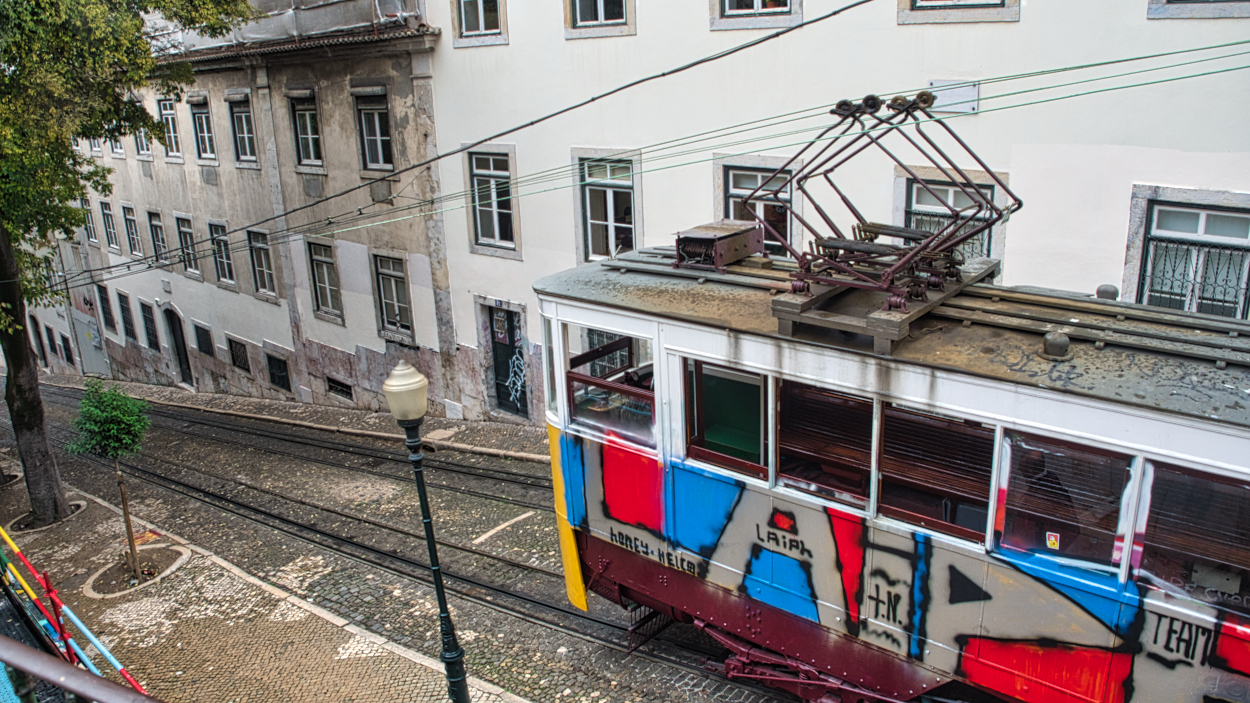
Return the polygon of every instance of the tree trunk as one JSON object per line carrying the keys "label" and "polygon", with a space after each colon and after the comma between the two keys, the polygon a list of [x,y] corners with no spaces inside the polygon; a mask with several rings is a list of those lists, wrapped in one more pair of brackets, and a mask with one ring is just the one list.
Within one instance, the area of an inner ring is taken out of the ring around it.
{"label": "tree trunk", "polygon": [[[6,228],[0,225],[0,306],[12,316],[16,328],[11,330],[0,329],[0,343],[7,365],[5,397],[20,459],[23,465],[33,522],[42,526],[69,516],[69,507],[64,487],[52,453],[46,432],[44,410],[39,390],[37,361],[27,330],[29,323],[18,280],[20,276],[14,252],[14,245]],[[40,334],[40,329],[29,333]]]}

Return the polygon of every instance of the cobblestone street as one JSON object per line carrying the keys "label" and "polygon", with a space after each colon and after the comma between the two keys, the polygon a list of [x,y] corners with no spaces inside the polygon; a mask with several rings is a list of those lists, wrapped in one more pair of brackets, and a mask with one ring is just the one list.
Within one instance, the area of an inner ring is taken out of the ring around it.
{"label": "cobblestone street", "polygon": [[[160,532],[176,534],[236,565],[241,577],[199,551],[168,579],[112,603],[78,597],[86,577],[122,548],[121,520],[95,503],[58,532],[59,540],[82,530],[81,545],[40,546],[45,537],[25,536],[22,546],[37,564],[44,560],[99,633],[114,638],[119,658],[166,700],[442,700],[442,673],[396,654],[410,649],[418,659],[438,665],[437,610],[432,590],[421,581],[340,554],[140,480],[127,479],[133,512]],[[628,624],[618,607],[596,597],[591,599],[592,638],[569,629],[567,617],[545,611],[546,626],[495,605],[497,596],[470,586],[471,601],[451,593],[452,612],[471,676],[481,680],[474,700],[499,701],[503,689],[531,701],[603,701],[645,703],[665,701],[771,701],[773,696],[725,682],[699,670],[703,656],[716,654],[716,646],[692,628],[677,626],[632,655],[602,642],[624,639],[610,629]],[[204,433],[208,429],[156,418],[146,451],[136,462],[204,462],[224,477],[418,532],[420,528],[410,474],[365,478],[340,469],[172,434],[173,429]],[[450,488],[430,491],[440,539],[541,569],[533,572],[440,547],[447,573],[463,573],[567,609],[551,512],[510,506],[475,495],[452,492],[477,484],[436,469],[429,478]],[[521,454],[545,452],[545,434],[535,428],[482,426],[460,420],[429,422],[424,436]],[[230,411],[268,417],[285,417],[324,426],[355,426],[353,413],[281,403],[197,395],[155,387],[150,390],[173,402],[228,404]],[[57,454],[66,483],[107,500],[117,493],[109,468]],[[466,466],[486,465],[549,478],[548,466],[441,450],[432,456]],[[44,392],[53,442],[62,440],[75,412],[53,387]],[[24,510],[25,493],[18,487],[2,495],[8,520]],[[512,487],[501,492],[550,504],[550,491]],[[394,536],[388,545],[416,555],[425,553],[422,542]],[[361,413],[371,431],[394,433],[373,415]],[[398,450],[398,440],[371,443]],[[293,601],[274,596],[271,589],[294,595]],[[132,394],[149,388],[126,384]]]}

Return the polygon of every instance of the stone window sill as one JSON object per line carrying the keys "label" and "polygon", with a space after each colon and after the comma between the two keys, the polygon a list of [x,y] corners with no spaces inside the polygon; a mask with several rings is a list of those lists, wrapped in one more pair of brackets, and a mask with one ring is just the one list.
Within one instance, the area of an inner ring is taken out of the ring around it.
{"label": "stone window sill", "polygon": [[274,305],[279,305],[280,301],[276,295],[267,293],[256,292],[252,294],[254,298]]}
{"label": "stone window sill", "polygon": [[453,38],[453,48],[466,48],[486,46],[508,45],[509,39],[507,32],[495,32],[491,33],[476,34],[467,36],[458,36]]}
{"label": "stone window sill", "polygon": [[152,162],[155,160],[151,154],[140,154],[136,156],[136,159],[140,161]]}
{"label": "stone window sill", "polygon": [[218,280],[216,284],[219,288],[233,292],[238,293],[239,289],[237,283],[222,281]]}
{"label": "stone window sill", "polygon": [[514,260],[523,260],[522,254],[517,247],[509,247],[489,244],[487,243],[471,243],[471,253],[479,255],[496,257]]}
{"label": "stone window sill", "polygon": [[197,165],[201,166],[216,167],[220,167],[220,161],[216,159],[201,159],[197,158],[196,161]]}
{"label": "stone window sill", "polygon": [[237,169],[256,170],[260,170],[260,166],[258,162],[254,161],[239,161],[234,164]]}
{"label": "stone window sill", "polygon": [[1170,3],[1165,0],[1149,0],[1147,11],[1147,19],[1213,19],[1236,18],[1250,18],[1250,1],[1238,1],[1207,3]]}
{"label": "stone window sill", "polygon": [[388,181],[398,182],[400,180],[399,175],[392,173],[393,169],[367,169],[360,171],[360,176],[362,180],[371,180],[384,179]]}
{"label": "stone window sill", "polygon": [[413,345],[415,344],[413,336],[388,330],[383,329],[378,332],[379,337],[386,340],[408,345]]}
{"label": "stone window sill", "polygon": [[345,322],[341,316],[335,315],[318,310],[314,311],[314,317],[319,320],[345,327]]}
{"label": "stone window sill", "polygon": [[912,9],[912,0],[898,0],[897,24],[964,23],[991,22],[1020,22],[1021,0],[1005,0],[1005,7],[963,7],[920,9]]}
{"label": "stone window sill", "polygon": [[170,164],[176,164],[181,165],[185,164],[185,160],[181,157],[177,156],[169,156],[165,158],[165,163]]}
{"label": "stone window sill", "polygon": [[324,166],[310,165],[296,165],[294,169],[296,173],[308,175],[319,175],[324,176],[328,175],[328,171]]}

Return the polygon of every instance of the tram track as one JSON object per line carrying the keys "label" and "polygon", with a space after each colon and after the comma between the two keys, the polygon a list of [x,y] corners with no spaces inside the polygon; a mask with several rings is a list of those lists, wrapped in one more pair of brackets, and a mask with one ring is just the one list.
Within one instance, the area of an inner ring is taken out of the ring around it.
{"label": "tram track", "polygon": [[[152,425],[157,429],[237,447],[247,448],[276,456],[322,465],[334,469],[400,481],[411,480],[408,473],[382,471],[251,443],[239,441],[237,437],[257,434],[282,441],[352,454],[360,454],[372,458],[380,458],[366,451],[356,452],[342,449],[321,447],[318,442],[306,442],[297,435],[287,437],[280,433],[259,433],[249,425],[227,422],[208,422],[194,416],[152,411],[152,413],[175,421],[202,424],[235,433],[236,438],[224,438],[161,423]],[[430,487],[550,513],[555,511],[552,505],[430,480]],[[516,484],[549,494],[551,483],[528,483],[455,468],[440,460],[427,458],[424,463],[425,467],[463,475],[478,479]],[[406,454],[400,455],[391,454],[384,459],[402,465],[407,469],[410,465]],[[77,404],[51,400],[53,404],[75,409]],[[54,393],[78,400],[79,396],[58,391]]]}

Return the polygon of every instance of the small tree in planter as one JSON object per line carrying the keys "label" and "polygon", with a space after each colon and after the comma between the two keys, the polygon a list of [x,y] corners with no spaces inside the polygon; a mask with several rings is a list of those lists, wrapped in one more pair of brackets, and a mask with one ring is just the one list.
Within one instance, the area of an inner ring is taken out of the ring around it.
{"label": "small tree in planter", "polygon": [[80,404],[79,414],[74,423],[79,437],[66,448],[73,454],[89,454],[113,459],[121,498],[129,551],[126,562],[136,580],[141,576],[123,476],[120,470],[120,457],[138,454],[145,435],[151,424],[146,414],[149,407],[147,401],[126,395],[117,385],[106,389],[101,381],[89,378],[86,382],[86,392]]}

